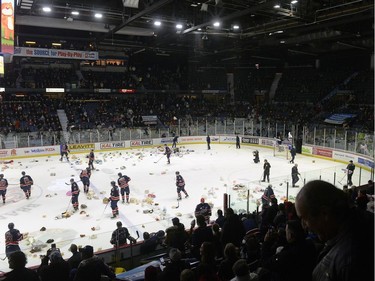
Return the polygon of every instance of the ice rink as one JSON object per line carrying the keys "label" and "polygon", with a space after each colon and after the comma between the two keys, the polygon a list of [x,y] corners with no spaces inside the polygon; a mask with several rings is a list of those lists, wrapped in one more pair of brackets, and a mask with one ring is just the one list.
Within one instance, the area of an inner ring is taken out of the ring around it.
{"label": "ice rink", "polygon": [[[6,204],[0,203],[0,233],[5,234],[9,222],[13,222],[22,233],[28,232],[28,238],[20,242],[21,249],[27,253],[29,261],[28,266],[40,264],[39,255],[44,254],[50,245],[45,242],[52,238],[67,259],[70,255],[68,249],[71,243],[83,246],[89,244],[94,246],[95,250],[110,248],[110,236],[116,225],[116,221],[121,220],[134,237],[138,230],[141,240],[143,231],[154,232],[172,226],[171,219],[176,216],[189,228],[195,207],[203,196],[213,206],[212,219],[216,219],[216,211],[223,206],[223,193],[231,193],[232,207],[246,210],[245,196],[249,188],[251,197],[250,212],[256,209],[256,200],[260,198],[267,184],[259,182],[263,171],[263,160],[268,159],[271,165],[271,183],[279,200],[286,195],[286,182],[290,182],[291,164],[284,157],[273,157],[273,150],[248,146],[236,150],[235,145],[221,144],[213,145],[210,151],[203,145],[180,146],[180,154],[171,156],[171,164],[167,164],[166,157],[156,148],[150,148],[105,152],[96,152],[96,159],[102,162],[93,164],[97,170],[92,172],[89,199],[83,192],[82,182],[78,182],[80,189],[79,204],[87,204],[87,209],[81,209],[67,218],[60,217],[65,211],[72,212],[73,208],[67,193],[70,189],[69,181],[72,177],[78,181],[81,170],[87,167],[86,154],[69,155],[71,162],[60,162],[58,156],[21,159],[15,159],[13,164],[1,164],[2,171],[9,184]],[[308,180],[321,178],[332,182],[334,170],[338,173],[337,180],[341,180],[346,164],[304,156],[297,155],[296,160],[302,177]],[[103,203],[102,199],[109,196],[111,180],[117,181],[119,171],[130,177],[130,204],[119,204],[119,218],[111,219],[111,208]],[[175,178],[175,171],[180,171],[186,182],[186,190],[191,197],[180,200],[178,208]],[[34,179],[31,198],[27,201],[19,185],[22,170]],[[261,162],[254,165],[252,153],[255,149],[259,149]],[[5,258],[5,244],[3,238],[0,242],[0,258]],[[9,271],[7,260],[0,260],[0,271]],[[32,246],[43,246],[42,252],[30,253]],[[293,199],[300,188],[290,188],[289,193]],[[44,226],[47,231],[39,231]]]}

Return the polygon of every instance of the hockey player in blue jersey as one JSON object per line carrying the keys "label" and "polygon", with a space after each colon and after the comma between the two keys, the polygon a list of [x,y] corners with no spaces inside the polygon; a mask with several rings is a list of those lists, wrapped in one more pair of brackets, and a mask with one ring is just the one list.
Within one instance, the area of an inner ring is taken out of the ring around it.
{"label": "hockey player in blue jersey", "polygon": [[30,199],[29,198],[31,195],[31,185],[33,185],[33,179],[23,171],[21,172],[22,176],[20,179],[20,187],[23,191],[25,193],[26,199]]}
{"label": "hockey player in blue jersey", "polygon": [[116,182],[114,181],[112,181],[111,184],[110,198],[112,213],[112,217],[110,218],[117,218],[115,217],[119,214],[118,205],[117,205],[120,198],[120,195],[118,186],[116,186]]}
{"label": "hockey player in blue jersey", "polygon": [[166,143],[165,146],[165,150],[164,155],[168,156],[167,157],[168,162],[166,163],[170,164],[170,157],[172,153],[172,151],[167,145]]}
{"label": "hockey player in blue jersey", "polygon": [[125,194],[126,196],[126,203],[129,203],[130,187],[129,188],[130,177],[126,176],[127,175],[122,175],[122,173],[118,173],[119,178],[118,178],[117,182],[120,188],[121,195],[122,199],[122,203],[125,203]]}
{"label": "hockey player in blue jersey", "polygon": [[176,173],[176,182],[178,198],[177,200],[181,200],[181,193],[182,191],[185,195],[185,198],[188,198],[189,196],[185,189],[185,182],[183,178],[177,170]]}
{"label": "hockey player in blue jersey", "polygon": [[86,167],[88,168],[82,170],[80,174],[80,178],[84,187],[84,193],[88,193],[89,191],[90,181],[91,171],[89,167]]}

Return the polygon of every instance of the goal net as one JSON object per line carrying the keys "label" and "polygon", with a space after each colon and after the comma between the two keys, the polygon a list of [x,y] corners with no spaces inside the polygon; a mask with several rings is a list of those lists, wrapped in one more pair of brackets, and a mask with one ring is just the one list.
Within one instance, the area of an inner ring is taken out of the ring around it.
{"label": "goal net", "polygon": [[273,156],[275,157],[282,158],[288,160],[290,160],[291,159],[289,147],[290,146],[282,144],[280,145],[276,144],[274,147],[274,151]]}

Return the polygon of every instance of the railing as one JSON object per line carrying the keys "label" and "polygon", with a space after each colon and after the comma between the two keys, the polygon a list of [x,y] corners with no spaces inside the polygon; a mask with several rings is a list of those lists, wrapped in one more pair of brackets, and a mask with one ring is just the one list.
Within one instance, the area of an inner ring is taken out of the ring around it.
{"label": "railing", "polygon": [[[278,134],[286,137],[289,131],[292,133],[294,144],[296,144],[296,140],[300,139],[303,144],[307,144],[338,149],[374,156],[374,133],[362,132],[349,130],[334,127],[310,126],[310,129],[286,122],[270,122],[262,120],[259,123],[251,119],[239,118],[227,118],[208,117],[204,118],[196,118],[182,119],[171,122],[164,128],[149,127],[129,128],[101,128],[86,130],[73,130],[68,133],[69,139],[68,143],[86,143],[129,140],[155,138],[170,137],[176,135],[183,136],[237,134],[273,138]],[[15,133],[10,133],[7,135],[0,135],[0,148],[30,147],[60,144],[64,140],[62,136],[62,132],[49,132]]]}

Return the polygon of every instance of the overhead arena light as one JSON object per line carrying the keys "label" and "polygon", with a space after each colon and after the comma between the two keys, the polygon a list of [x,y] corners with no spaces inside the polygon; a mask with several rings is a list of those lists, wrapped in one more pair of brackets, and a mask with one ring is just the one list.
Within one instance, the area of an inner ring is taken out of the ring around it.
{"label": "overhead arena light", "polygon": [[45,12],[51,12],[51,8],[47,6],[46,6],[41,9]]}
{"label": "overhead arena light", "polygon": [[157,21],[154,22],[154,25],[157,26],[161,26],[161,22],[157,20]]}
{"label": "overhead arena light", "polygon": [[125,7],[134,8],[138,8],[139,4],[139,0],[123,0],[123,6]]}
{"label": "overhead arena light", "polygon": [[176,27],[178,29],[182,29],[183,27],[183,25],[181,24],[177,24]]}
{"label": "overhead arena light", "polygon": [[72,11],[71,14],[74,15],[79,15],[80,14],[79,11]]}
{"label": "overhead arena light", "polygon": [[99,18],[98,19],[103,17],[104,16],[100,13],[95,13],[94,17],[95,15],[95,18]]}

